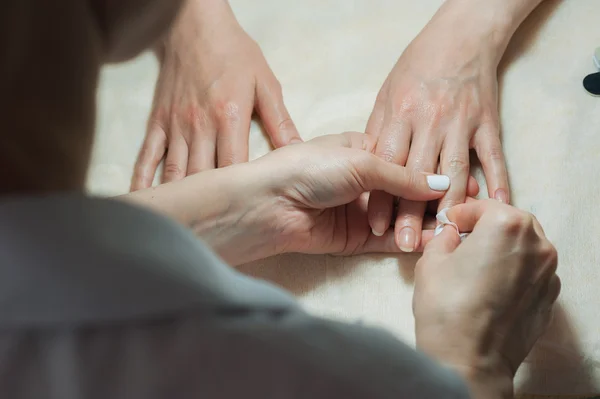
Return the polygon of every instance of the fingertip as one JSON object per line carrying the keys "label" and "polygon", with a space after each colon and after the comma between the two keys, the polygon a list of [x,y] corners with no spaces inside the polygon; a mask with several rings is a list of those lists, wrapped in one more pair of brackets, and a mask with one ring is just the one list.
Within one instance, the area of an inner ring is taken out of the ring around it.
{"label": "fingertip", "polygon": [[507,190],[501,188],[496,190],[493,196],[494,199],[504,204],[509,204],[509,196]]}
{"label": "fingertip", "polygon": [[443,193],[447,191],[450,187],[450,178],[445,175],[427,174],[426,177],[428,187],[432,190],[438,192]]}
{"label": "fingertip", "polygon": [[384,232],[379,232],[381,231],[374,228],[372,228],[372,234],[377,237],[381,237],[386,233]]}
{"label": "fingertip", "polygon": [[471,197],[475,197],[479,194],[480,190],[480,187],[477,181],[473,176],[469,176],[469,177],[467,185],[467,196]]}
{"label": "fingertip", "polygon": [[392,204],[393,198],[387,193],[379,191],[373,191],[370,195],[368,205],[368,221],[374,235],[380,237],[384,235],[389,228],[391,222],[392,212]]}
{"label": "fingertip", "polygon": [[422,232],[423,220],[425,213],[426,203],[422,202],[408,201],[401,198],[399,205],[399,213],[396,219],[395,228],[397,243],[398,247],[404,252],[414,252],[419,246]]}
{"label": "fingertip", "polygon": [[[298,144],[303,142],[292,119],[288,115],[285,119],[267,124],[271,127],[268,132],[272,145],[276,148],[280,148],[292,144]],[[287,116],[287,111],[285,111],[285,112]]]}
{"label": "fingertip", "polygon": [[396,241],[396,244],[401,251],[407,253],[413,253],[418,246],[417,234],[413,228],[409,226],[406,226],[399,230],[395,237]]}

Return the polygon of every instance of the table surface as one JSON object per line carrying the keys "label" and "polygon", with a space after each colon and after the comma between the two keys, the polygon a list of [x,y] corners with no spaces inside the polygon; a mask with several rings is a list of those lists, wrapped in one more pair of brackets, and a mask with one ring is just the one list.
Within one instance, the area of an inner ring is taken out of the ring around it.
{"label": "table surface", "polygon": [[[515,205],[535,214],[558,249],[563,289],[554,325],[520,371],[517,379],[520,392],[543,394],[583,394],[600,392],[600,318],[597,311],[600,307],[598,259],[600,254],[600,210],[596,207],[600,185],[598,166],[600,159],[600,98],[591,97],[582,89],[582,79],[594,70],[591,56],[600,43],[600,0],[557,1],[547,0],[518,30],[503,60],[500,73],[503,138]],[[442,0],[301,0],[283,2],[274,0],[232,1],[233,8],[243,26],[259,44],[284,89],[286,103],[304,139],[348,130],[363,131],[379,88],[402,51],[439,7]],[[297,295],[305,307],[315,314],[350,321],[359,320],[389,329],[401,339],[414,343],[414,323],[411,311],[412,271],[416,256],[362,256],[349,258],[287,255],[244,266],[243,271],[277,283]],[[146,54],[127,64],[104,69],[99,95],[98,132],[88,186],[92,194],[113,195],[127,192],[135,157],[143,138],[158,68],[152,55]],[[255,122],[251,132],[251,159],[269,152],[269,145]],[[476,167],[473,174],[483,183],[481,171]]]}

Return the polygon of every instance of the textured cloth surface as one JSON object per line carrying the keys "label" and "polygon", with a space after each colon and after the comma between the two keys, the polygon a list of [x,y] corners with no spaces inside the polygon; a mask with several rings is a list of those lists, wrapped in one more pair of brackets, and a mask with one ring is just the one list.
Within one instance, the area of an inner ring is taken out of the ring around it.
{"label": "textured cloth surface", "polygon": [[[600,157],[600,99],[589,95],[582,86],[583,77],[596,70],[591,57],[600,40],[597,29],[600,0],[555,1],[547,0],[523,25],[512,40],[501,66],[500,76],[503,140],[511,180],[513,201],[518,207],[535,213],[559,251],[563,289],[554,326],[518,374],[519,391],[528,393],[564,395],[600,393],[600,318],[596,315],[599,307],[600,212],[595,205],[600,188],[597,167]],[[231,0],[239,20],[258,43],[283,86],[287,106],[304,139],[347,130],[363,131],[380,87],[402,51],[443,2],[439,0],[355,0],[253,1]],[[282,256],[246,266],[244,271],[276,283],[295,293],[310,312],[342,320],[360,320],[386,328],[409,343],[414,343],[414,323],[411,310],[412,272],[417,256],[370,256],[347,258],[323,256]],[[99,133],[89,180],[90,191],[105,195],[121,194],[128,189],[133,163],[143,136],[158,66],[149,53],[127,65],[106,69],[100,91]],[[251,159],[266,154],[270,146],[254,122],[251,134]],[[474,176],[483,184],[481,172],[475,167]]]}

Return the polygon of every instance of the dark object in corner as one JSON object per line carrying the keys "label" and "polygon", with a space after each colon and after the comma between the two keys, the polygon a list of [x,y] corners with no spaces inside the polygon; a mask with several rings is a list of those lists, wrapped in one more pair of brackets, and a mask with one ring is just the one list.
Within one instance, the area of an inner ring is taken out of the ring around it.
{"label": "dark object in corner", "polygon": [[600,96],[600,72],[599,72],[588,75],[584,78],[583,83],[584,88],[592,95],[596,96]]}

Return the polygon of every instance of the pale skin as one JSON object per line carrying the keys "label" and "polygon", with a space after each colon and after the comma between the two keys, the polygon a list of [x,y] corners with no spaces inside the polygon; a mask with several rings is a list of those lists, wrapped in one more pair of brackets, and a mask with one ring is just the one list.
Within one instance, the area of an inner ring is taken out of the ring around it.
{"label": "pale skin", "polygon": [[[431,176],[384,160],[373,153],[377,141],[370,135],[347,132],[281,148],[255,161],[195,175],[154,188],[143,189],[119,199],[163,213],[191,228],[217,252],[234,265],[287,252],[347,254],[398,250],[393,232],[373,237],[367,217],[368,192],[377,190],[409,200],[427,202],[442,199],[446,191],[429,187]],[[34,7],[21,7],[21,0],[13,0],[0,4],[0,14],[10,13],[12,23],[21,30],[0,30],[0,42],[7,51],[0,54],[0,87],[4,88],[0,115],[6,126],[0,133],[2,197],[23,197],[85,191],[85,179],[93,143],[96,89],[101,65],[107,62],[126,61],[154,43],[174,16],[178,3],[171,0],[97,0],[64,2],[58,7],[53,2],[37,1]],[[512,379],[517,368],[547,325],[561,286],[556,271],[557,253],[532,215],[496,201],[468,201],[449,210],[448,217],[471,234],[460,246],[456,233],[448,228],[437,238],[428,230],[420,236],[425,252],[416,269],[414,307],[417,347],[461,374],[476,398],[512,398]],[[34,41],[12,53],[22,36],[53,39]],[[54,57],[45,57],[49,45]],[[28,75],[36,69],[40,79]],[[48,68],[37,68],[44,61]]]}
{"label": "pale skin", "polygon": [[[326,136],[301,144],[279,149],[256,161],[191,176],[179,181],[129,194],[124,198],[170,216],[189,226],[229,263],[234,265],[289,252],[347,255],[369,252],[394,252],[398,250],[392,231],[380,237],[371,234],[367,218],[368,191],[376,189],[407,199],[430,200],[443,197],[444,193],[428,190],[425,175],[385,161],[366,151],[373,144],[370,137],[360,133]],[[455,229],[448,227],[436,238],[431,229],[423,232],[424,255],[416,266],[413,304],[418,348],[452,368],[467,381],[474,398],[497,399],[513,398],[513,379],[517,369],[550,322],[553,306],[560,292],[560,281],[556,274],[557,253],[532,215],[497,201],[469,199],[467,203],[450,208],[448,215],[462,231],[473,231],[461,245]],[[278,174],[271,173],[276,166]]]}
{"label": "pale skin", "polygon": [[[469,172],[469,150],[474,148],[485,172],[489,197],[505,203],[510,203],[509,182],[501,143],[498,110],[497,68],[510,39],[523,21],[543,0],[447,0],[427,25],[403,53],[387,78],[378,96],[366,129],[366,133],[378,139],[376,154],[386,160],[419,171],[432,173],[438,171],[451,177],[452,187],[440,202],[439,210],[465,202]],[[397,245],[405,252],[412,252],[419,247],[425,203],[401,200],[394,225]],[[369,202],[369,221],[375,235],[386,232],[392,221],[392,198],[384,193],[374,192]]]}
{"label": "pale skin", "polygon": [[260,117],[274,148],[302,141],[283,102],[282,88],[269,66],[259,47],[238,23],[226,0],[189,0],[170,32],[155,48],[160,64],[160,72],[156,87],[153,109],[148,122],[147,133],[136,163],[131,189],[135,190],[150,187],[160,162],[164,159],[162,182],[176,181],[190,174],[247,161],[250,123],[254,110]]}
{"label": "pale skin", "polygon": [[[452,188],[439,204],[440,209],[463,203],[468,195],[469,169],[469,149],[475,149],[485,172],[489,197],[505,203],[510,203],[510,189],[500,136],[497,96],[497,67],[510,39],[520,24],[543,0],[495,0],[483,3],[476,0],[448,0],[403,53],[383,84],[366,127],[366,133],[377,139],[375,153],[385,160],[423,172],[433,173],[439,171],[451,177]],[[257,111],[275,148],[302,141],[283,102],[281,87],[256,43],[242,30],[225,0],[189,0],[167,38],[158,46],[161,68],[146,137],[136,163],[131,189],[135,190],[150,187],[160,161],[164,160],[163,182],[174,181],[201,171],[247,161],[250,118],[253,111]],[[381,236],[393,225],[397,248],[411,253],[423,246],[420,240],[426,206],[424,202],[400,201],[397,213],[393,214],[393,197],[380,192],[374,192],[369,202],[369,222],[374,235]],[[222,38],[216,46],[215,36]]]}

